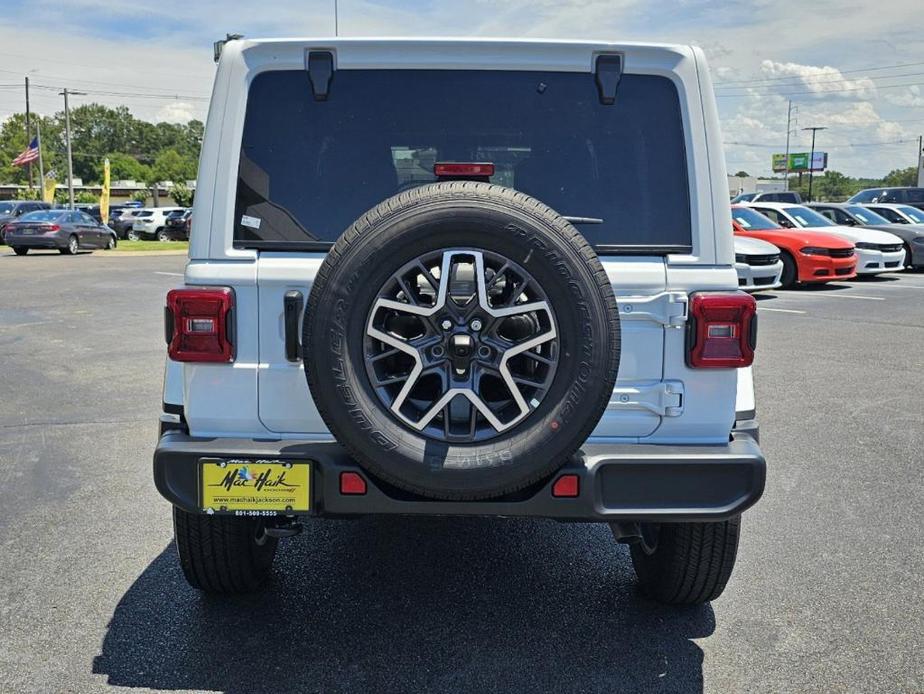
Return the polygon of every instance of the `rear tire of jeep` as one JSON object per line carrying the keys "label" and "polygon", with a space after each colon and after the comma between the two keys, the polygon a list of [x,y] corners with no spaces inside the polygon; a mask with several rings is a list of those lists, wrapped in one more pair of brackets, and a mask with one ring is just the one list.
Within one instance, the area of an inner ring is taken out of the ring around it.
{"label": "rear tire of jeep", "polygon": [[174,507],[173,512],[175,540],[182,570],[187,581],[193,587],[208,593],[235,594],[252,592],[260,588],[269,578],[279,539],[265,535],[263,520],[254,518],[193,514]]}
{"label": "rear tire of jeep", "polygon": [[631,545],[630,552],[633,565],[643,592],[658,602],[674,605],[698,605],[718,598],[724,590],[735,565],[740,529],[740,515],[724,522],[707,522],[648,524],[643,528],[643,541]]}
{"label": "rear tire of jeep", "polygon": [[[611,282],[590,245],[566,219],[534,198],[502,186],[468,181],[424,185],[396,195],[367,212],[341,236],[318,270],[305,312],[303,334],[305,372],[316,408],[337,440],[375,477],[419,495],[450,500],[469,500],[499,497],[545,479],[562,466],[592,432],[610,400],[619,362],[619,319]],[[407,354],[404,365],[381,377],[372,373],[389,360],[388,352]],[[516,360],[543,361],[547,366],[532,368],[542,387],[535,389]],[[419,331],[399,335],[377,319],[413,322]],[[511,315],[524,333],[504,340]],[[446,354],[458,355],[459,341],[469,345],[464,364]]]}

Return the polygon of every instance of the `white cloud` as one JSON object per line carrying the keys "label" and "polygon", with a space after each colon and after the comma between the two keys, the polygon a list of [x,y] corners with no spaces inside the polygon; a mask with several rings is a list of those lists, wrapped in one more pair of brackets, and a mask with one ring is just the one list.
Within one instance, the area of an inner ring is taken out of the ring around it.
{"label": "white cloud", "polygon": [[761,73],[767,81],[762,83],[756,83],[758,90],[766,85],[783,93],[798,91],[803,89],[818,97],[833,96],[850,99],[869,99],[877,94],[875,81],[867,77],[860,77],[854,80],[845,78],[842,72],[835,67],[806,65],[791,62],[781,63],[764,59],[761,63]]}
{"label": "white cloud", "polygon": [[200,117],[200,109],[189,102],[177,101],[165,105],[160,108],[154,118],[154,120],[159,122],[182,123],[186,123],[192,119]]}
{"label": "white cloud", "polygon": [[918,85],[911,85],[906,91],[902,91],[897,93],[891,92],[885,96],[886,100],[890,103],[897,106],[909,108],[919,108],[924,107],[924,96]]}

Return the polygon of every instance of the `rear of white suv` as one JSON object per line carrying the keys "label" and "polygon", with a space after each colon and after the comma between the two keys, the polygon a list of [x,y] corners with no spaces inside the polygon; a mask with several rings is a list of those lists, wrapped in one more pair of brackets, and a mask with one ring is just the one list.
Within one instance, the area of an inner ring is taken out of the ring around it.
{"label": "rear of white suv", "polygon": [[199,588],[222,592],[255,589],[268,574],[277,538],[298,532],[299,517],[398,514],[539,516],[610,523],[618,541],[629,543],[640,581],[657,600],[698,603],[721,594],[734,562],[740,514],[762,494],[765,471],[757,436],[749,369],[756,336],[754,300],[738,291],[716,107],[702,54],[695,48],[583,42],[311,39],[296,41],[232,41],[222,53],[203,146],[185,285],[168,298],[163,432],[155,456],[155,481],[175,509],[177,543],[186,577]]}

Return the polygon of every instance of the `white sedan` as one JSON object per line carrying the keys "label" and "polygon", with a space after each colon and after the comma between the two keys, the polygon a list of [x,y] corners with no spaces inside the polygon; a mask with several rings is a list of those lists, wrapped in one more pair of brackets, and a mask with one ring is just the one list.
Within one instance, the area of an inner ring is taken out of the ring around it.
{"label": "white sedan", "polygon": [[734,236],[735,256],[735,266],[738,277],[739,289],[748,292],[753,292],[781,287],[781,276],[783,268],[780,251],[776,246],[760,239],[738,236]]}
{"label": "white sedan", "polygon": [[905,251],[903,241],[897,236],[887,232],[859,227],[837,225],[816,211],[801,205],[782,203],[758,203],[746,205],[767,216],[785,228],[803,228],[834,235],[854,243],[857,260],[856,271],[858,275],[867,275],[899,271],[904,267]]}

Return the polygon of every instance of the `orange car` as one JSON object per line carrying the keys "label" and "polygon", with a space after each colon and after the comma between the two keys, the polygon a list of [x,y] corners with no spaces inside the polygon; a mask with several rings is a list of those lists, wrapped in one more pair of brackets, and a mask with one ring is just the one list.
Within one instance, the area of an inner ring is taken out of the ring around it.
{"label": "orange car", "polygon": [[784,267],[781,278],[782,287],[788,288],[798,283],[820,283],[855,278],[857,261],[852,243],[832,234],[798,228],[785,228],[750,207],[731,205],[733,230],[736,235],[761,239],[779,247]]}

